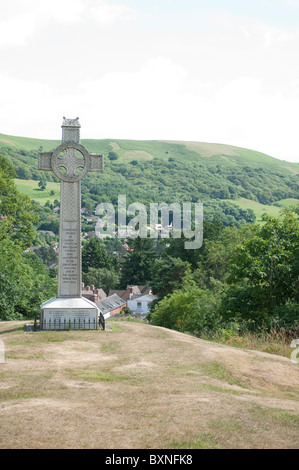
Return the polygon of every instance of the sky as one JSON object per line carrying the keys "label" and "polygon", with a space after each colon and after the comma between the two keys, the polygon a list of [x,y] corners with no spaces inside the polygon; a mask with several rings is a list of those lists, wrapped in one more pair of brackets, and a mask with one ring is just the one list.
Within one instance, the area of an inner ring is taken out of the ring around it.
{"label": "sky", "polygon": [[220,143],[253,149],[283,160],[299,162],[298,130],[299,124],[299,0],[50,0],[2,0],[0,23],[0,133],[4,134],[47,139],[60,139],[63,116],[70,118],[80,117],[82,139],[176,140]]}

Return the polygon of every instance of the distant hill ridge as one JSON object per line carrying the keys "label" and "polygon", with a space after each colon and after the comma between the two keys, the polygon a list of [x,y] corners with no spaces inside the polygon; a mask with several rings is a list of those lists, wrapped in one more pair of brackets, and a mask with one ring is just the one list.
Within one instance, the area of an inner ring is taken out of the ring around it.
{"label": "distant hill ridge", "polygon": [[[159,158],[168,159],[171,154],[184,156],[188,160],[201,157],[212,157],[213,160],[221,158],[231,162],[238,162],[240,157],[248,163],[252,162],[264,164],[277,165],[284,168],[288,166],[290,171],[294,171],[299,173],[299,164],[278,159],[258,151],[226,144],[189,141],[159,140],[135,140],[113,139],[81,139],[81,143],[92,152],[104,152],[106,155],[113,151],[117,152],[121,161],[130,161],[131,158],[138,157],[142,160],[158,157]],[[0,148],[14,147],[21,150],[30,151],[37,151],[42,147],[44,151],[49,151],[58,146],[62,142],[59,140],[54,140],[40,139],[7,135],[0,133]]]}

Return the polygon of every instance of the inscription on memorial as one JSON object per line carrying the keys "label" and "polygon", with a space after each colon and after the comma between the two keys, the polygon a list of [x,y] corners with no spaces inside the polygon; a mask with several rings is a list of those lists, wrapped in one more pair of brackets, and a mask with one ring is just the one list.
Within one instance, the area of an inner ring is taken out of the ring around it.
{"label": "inscription on memorial", "polygon": [[[78,232],[78,228],[75,222],[72,227],[64,229],[64,237],[62,238],[61,249],[62,253],[61,258],[61,269],[60,273],[61,279],[61,286],[64,291],[68,285],[76,287],[79,281],[80,275],[80,270],[78,264],[78,254],[79,246],[78,248],[79,241]],[[65,294],[69,294],[68,290]],[[71,226],[71,223],[67,224]]]}
{"label": "inscription on memorial", "polygon": [[47,320],[50,321],[62,321],[65,319],[72,322],[75,320],[84,322],[85,319],[85,321],[94,320],[95,316],[94,313],[94,309],[76,309],[75,313],[73,310],[65,308],[65,309],[61,308],[59,309],[48,309],[47,312]]}

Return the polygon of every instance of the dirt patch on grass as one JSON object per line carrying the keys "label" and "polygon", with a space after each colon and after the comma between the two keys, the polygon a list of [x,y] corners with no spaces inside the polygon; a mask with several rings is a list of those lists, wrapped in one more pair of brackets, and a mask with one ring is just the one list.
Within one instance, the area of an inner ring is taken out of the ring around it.
{"label": "dirt patch on grass", "polygon": [[9,140],[5,139],[0,139],[0,141],[11,145],[14,146],[16,146],[16,144],[15,144]]}
{"label": "dirt patch on grass", "polygon": [[124,153],[123,158],[127,160],[133,159],[144,160],[151,160],[153,159],[153,155],[145,151],[139,150],[129,150]]}
{"label": "dirt patch on grass", "polygon": [[259,352],[239,349],[202,340],[178,332],[139,323],[110,321],[112,331],[41,332],[27,333],[21,329],[22,322],[0,322],[0,336],[5,346],[5,362],[0,365],[0,448],[140,448],[299,448],[299,365],[292,363],[290,359]]}
{"label": "dirt patch on grass", "polygon": [[294,168],[289,166],[285,166],[281,165],[282,168],[286,168],[288,170],[292,173],[296,175],[297,173],[298,175],[299,171]]}

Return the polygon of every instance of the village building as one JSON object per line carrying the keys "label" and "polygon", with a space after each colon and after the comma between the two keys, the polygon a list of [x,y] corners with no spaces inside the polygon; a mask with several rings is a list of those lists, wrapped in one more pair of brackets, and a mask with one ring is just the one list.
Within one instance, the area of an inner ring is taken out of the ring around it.
{"label": "village building", "polygon": [[151,286],[133,285],[128,285],[125,290],[109,290],[109,296],[115,294],[116,294],[124,300],[126,301],[128,309],[130,309],[133,314],[137,314],[144,315],[148,314],[150,310],[149,305],[152,301],[157,299],[158,297],[152,294]]}
{"label": "village building", "polygon": [[109,296],[115,294],[116,294],[124,300],[129,300],[131,295],[139,295],[150,294],[152,293],[151,288],[150,286],[136,285],[128,285],[126,289],[124,290],[110,290],[109,292]]}
{"label": "village building", "polygon": [[136,295],[132,295],[130,299],[128,300],[127,301],[127,308],[131,310],[133,314],[147,315],[150,311],[150,303],[154,300],[158,299],[158,296],[156,296],[152,294],[148,294],[142,295],[143,294],[138,294]]}
{"label": "village building", "polygon": [[99,309],[103,315],[105,320],[110,317],[117,314],[121,313],[126,306],[126,301],[120,298],[117,294],[113,294],[113,295],[107,297],[103,299],[96,302],[97,305]]}

